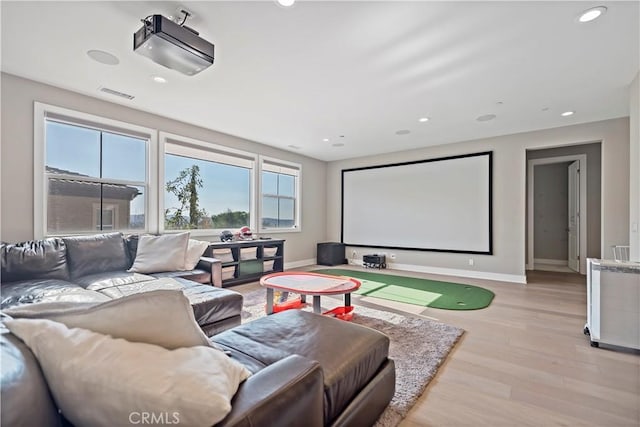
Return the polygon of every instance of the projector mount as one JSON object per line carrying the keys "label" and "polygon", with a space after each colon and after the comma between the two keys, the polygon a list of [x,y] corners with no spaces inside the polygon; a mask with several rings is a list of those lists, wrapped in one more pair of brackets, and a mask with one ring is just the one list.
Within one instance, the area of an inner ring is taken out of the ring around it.
{"label": "projector mount", "polygon": [[[199,32],[192,28],[184,25],[189,17],[193,17],[193,13],[185,9],[179,8],[176,13],[183,15],[181,22],[179,16],[168,15],[168,19],[174,22],[181,27],[191,32],[196,35],[199,35]],[[150,15],[140,21],[147,27],[151,27],[153,25],[151,19],[154,15]]]}

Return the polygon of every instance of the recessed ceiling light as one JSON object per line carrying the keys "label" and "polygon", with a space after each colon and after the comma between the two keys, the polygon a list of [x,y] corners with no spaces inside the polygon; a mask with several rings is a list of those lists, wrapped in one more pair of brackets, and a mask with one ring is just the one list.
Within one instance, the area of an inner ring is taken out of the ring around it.
{"label": "recessed ceiling light", "polygon": [[90,50],[86,52],[89,57],[97,62],[107,65],[115,65],[119,64],[119,59],[112,54],[104,51],[98,50]]}
{"label": "recessed ceiling light", "polygon": [[496,118],[496,115],[494,114],[485,114],[487,115],[483,115],[476,118],[477,121],[482,122],[490,121]]}
{"label": "recessed ceiling light", "polygon": [[331,145],[334,147],[342,147],[346,144],[342,143],[335,143]]}
{"label": "recessed ceiling light", "polygon": [[608,9],[604,6],[599,6],[597,7],[591,8],[581,13],[578,18],[578,22],[584,23],[592,21],[598,18],[604,14]]}
{"label": "recessed ceiling light", "polygon": [[329,139],[328,138],[324,138],[323,141],[324,142],[329,142]]}
{"label": "recessed ceiling light", "polygon": [[423,117],[419,119],[419,122],[426,122],[430,120],[430,118],[428,117]]}
{"label": "recessed ceiling light", "polygon": [[562,113],[561,112],[561,116],[565,117],[573,115],[576,112],[572,111],[566,111]]}
{"label": "recessed ceiling light", "polygon": [[153,75],[155,76],[151,76],[152,80],[157,83],[166,83],[167,81],[164,77]]}
{"label": "recessed ceiling light", "polygon": [[406,135],[410,133],[410,130],[403,129],[405,130],[399,130],[395,132],[397,136],[398,135]]}
{"label": "recessed ceiling light", "polygon": [[282,6],[287,7],[288,7],[292,6],[295,2],[295,0],[277,0],[277,3]]}

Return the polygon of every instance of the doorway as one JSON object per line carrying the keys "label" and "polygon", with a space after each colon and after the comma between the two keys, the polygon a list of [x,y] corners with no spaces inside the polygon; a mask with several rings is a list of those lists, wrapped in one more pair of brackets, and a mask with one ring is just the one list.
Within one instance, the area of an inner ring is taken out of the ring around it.
{"label": "doorway", "polygon": [[578,272],[586,275],[587,241],[587,154],[570,155],[527,160],[527,270],[541,269],[564,272]]}

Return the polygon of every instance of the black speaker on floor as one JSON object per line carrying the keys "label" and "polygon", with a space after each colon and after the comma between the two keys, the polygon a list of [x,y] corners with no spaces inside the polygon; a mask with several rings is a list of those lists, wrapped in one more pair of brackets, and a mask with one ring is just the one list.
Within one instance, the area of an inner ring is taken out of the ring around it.
{"label": "black speaker on floor", "polygon": [[341,243],[329,242],[324,243],[317,243],[317,264],[322,265],[335,266],[333,265],[347,264],[347,261],[345,257],[345,245]]}

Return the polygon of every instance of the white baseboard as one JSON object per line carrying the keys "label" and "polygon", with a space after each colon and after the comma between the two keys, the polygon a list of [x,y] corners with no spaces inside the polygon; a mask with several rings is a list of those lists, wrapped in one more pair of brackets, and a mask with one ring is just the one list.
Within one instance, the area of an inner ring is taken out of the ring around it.
{"label": "white baseboard", "polygon": [[534,264],[558,265],[563,266],[567,266],[569,261],[565,260],[547,259],[544,259],[534,258]]}
{"label": "white baseboard", "polygon": [[[526,275],[514,275],[498,273],[456,269],[444,268],[406,264],[388,263],[387,268],[404,271],[410,271],[452,276],[509,282],[520,284],[526,284]],[[285,263],[285,270],[310,265],[315,265],[316,259],[310,259],[289,263]],[[363,266],[362,260],[356,259],[348,259],[348,265],[354,265]]]}
{"label": "white baseboard", "polygon": [[414,265],[393,263],[387,264],[388,268],[399,270],[420,272],[452,276],[482,279],[516,283],[519,284],[527,284],[526,275],[516,275],[488,272],[467,270]]}
{"label": "white baseboard", "polygon": [[316,260],[314,257],[313,259],[309,259],[284,263],[284,270],[285,270],[306,266],[314,265],[316,264]]}

